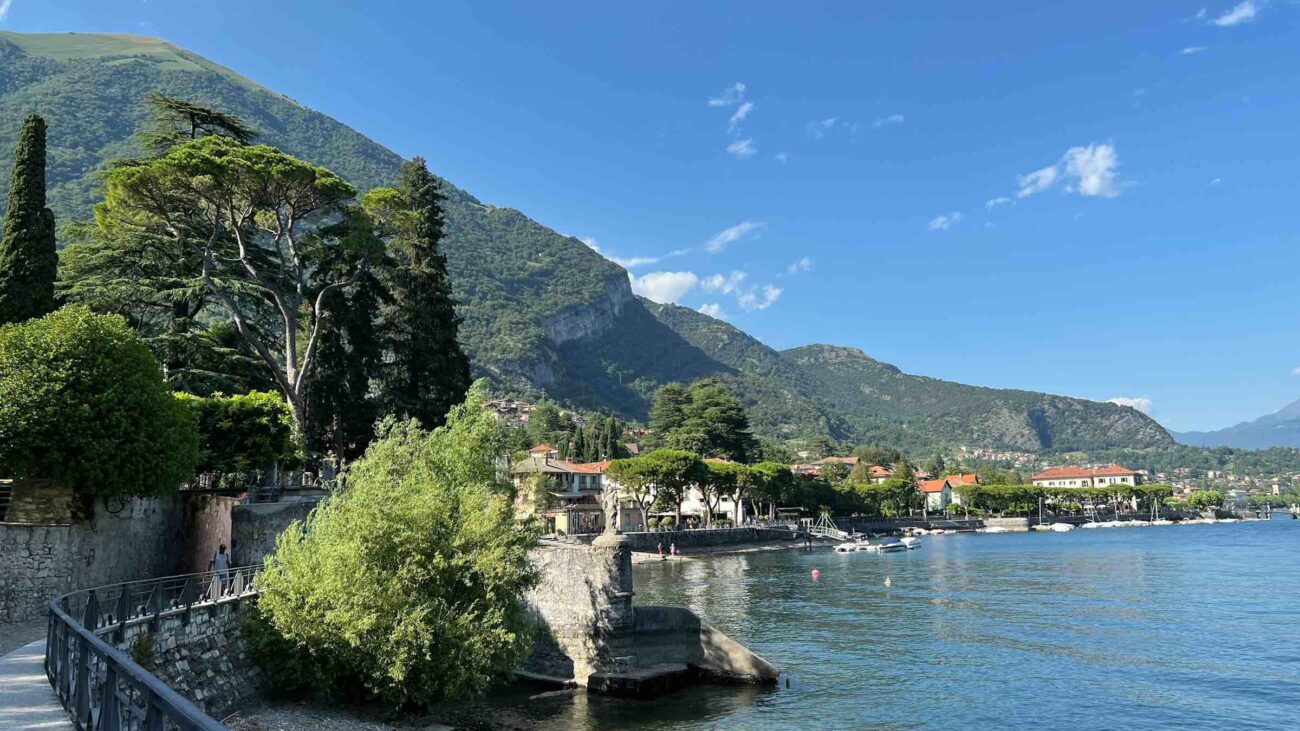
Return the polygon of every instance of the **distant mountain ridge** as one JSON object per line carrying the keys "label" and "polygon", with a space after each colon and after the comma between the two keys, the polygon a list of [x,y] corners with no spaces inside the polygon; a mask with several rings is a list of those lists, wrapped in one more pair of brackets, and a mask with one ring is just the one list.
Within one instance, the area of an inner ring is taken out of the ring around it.
{"label": "distant mountain ridge", "polygon": [[[549,394],[574,405],[644,419],[654,390],[665,383],[714,376],[735,390],[747,407],[757,434],[779,440],[822,438],[890,443],[916,450],[959,444],[1030,451],[1171,445],[1171,438],[1158,424],[1131,408],[1029,392],[979,388],[905,374],[854,349],[818,344],[779,353],[725,322],[682,307],[658,304],[633,296],[626,271],[574,238],[564,236],[516,211],[486,204],[447,182],[447,235],[444,245],[463,323],[461,335],[476,372],[521,395]],[[155,90],[239,114],[262,133],[258,140],[329,168],[363,190],[398,180],[400,156],[347,126],[191,52],[154,38],[100,34],[0,34],[0,159],[9,160],[24,115],[37,111],[49,122],[50,202],[60,223],[88,218],[98,196],[95,172],[111,160],[141,153],[133,136],[148,119],[145,96]],[[7,194],[8,177],[0,174],[0,199]]]}
{"label": "distant mountain ridge", "polygon": [[1192,446],[1215,447],[1229,447],[1243,449],[1265,449],[1273,447],[1285,447],[1300,448],[1300,399],[1273,413],[1248,422],[1243,422],[1220,430],[1206,431],[1172,432],[1175,439],[1180,443]]}

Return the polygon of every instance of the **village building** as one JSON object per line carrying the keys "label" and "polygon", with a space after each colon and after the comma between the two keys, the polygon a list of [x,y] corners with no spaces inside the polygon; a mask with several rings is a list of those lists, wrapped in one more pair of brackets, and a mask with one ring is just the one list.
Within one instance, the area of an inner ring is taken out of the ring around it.
{"label": "village building", "polygon": [[1141,484],[1141,473],[1121,466],[1112,464],[1102,468],[1073,467],[1067,466],[1051,468],[1033,475],[1031,481],[1034,486],[1046,488],[1074,488],[1081,489],[1098,487],[1131,486]]}
{"label": "village building", "polygon": [[962,505],[962,497],[959,488],[964,485],[973,485],[980,484],[980,480],[975,473],[960,473],[958,474],[949,475],[944,478],[948,483],[951,489],[951,500],[953,504]]}
{"label": "village building", "polygon": [[926,502],[926,507],[928,511],[940,512],[946,509],[953,501],[953,493],[952,488],[947,478],[936,479],[923,481],[918,484],[919,491],[924,495]]}
{"label": "village building", "polygon": [[825,466],[842,464],[851,470],[859,464],[859,458],[854,456],[842,457],[831,456],[810,462],[791,465],[791,470],[796,476],[815,477],[822,474],[822,470]]}

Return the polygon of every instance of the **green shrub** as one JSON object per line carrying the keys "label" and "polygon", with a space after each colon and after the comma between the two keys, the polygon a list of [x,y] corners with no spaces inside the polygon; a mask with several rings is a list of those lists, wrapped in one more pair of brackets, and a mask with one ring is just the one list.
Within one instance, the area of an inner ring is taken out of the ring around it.
{"label": "green shrub", "polygon": [[537,580],[526,553],[535,543],[535,530],[518,526],[513,519],[513,494],[497,473],[504,440],[496,417],[481,408],[483,388],[476,386],[466,403],[452,409],[447,425],[429,433],[413,422],[386,422],[364,457],[351,466],[343,490],[314,510],[304,526],[296,525],[279,536],[276,553],[260,578],[260,609],[289,647],[319,663],[328,686],[350,676],[393,705],[422,704],[482,694],[496,677],[509,672],[531,647],[531,629],[521,597]]}
{"label": "green shrub", "polygon": [[48,480],[88,494],[110,497],[164,495],[192,477],[198,454],[198,437],[194,420],[186,406],[166,389],[160,366],[149,350],[120,316],[94,315],[85,307],[68,307],[37,319],[0,328],[0,463],[11,478]]}
{"label": "green shrub", "polygon": [[277,462],[287,467],[299,465],[302,457],[301,450],[294,437],[294,423],[292,411],[282,397],[276,394],[256,391],[243,395],[202,397],[185,394],[179,395],[190,407],[196,418],[200,439],[199,472],[239,473],[266,470]]}

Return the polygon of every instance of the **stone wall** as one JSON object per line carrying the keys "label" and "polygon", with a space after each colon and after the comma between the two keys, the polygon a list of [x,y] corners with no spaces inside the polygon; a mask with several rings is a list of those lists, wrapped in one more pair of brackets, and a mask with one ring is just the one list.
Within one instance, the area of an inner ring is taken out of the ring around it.
{"label": "stone wall", "polygon": [[632,532],[623,534],[628,540],[632,550],[636,552],[656,552],[661,541],[666,551],[675,542],[679,550],[744,544],[795,539],[795,533],[789,529],[778,528],[737,527],[731,528],[668,531]]}
{"label": "stone wall", "polygon": [[85,523],[56,525],[0,523],[0,624],[34,619],[44,614],[50,600],[56,596],[76,589],[179,573],[182,526],[176,497],[156,499],[133,499],[117,512],[110,512],[101,501],[95,504],[93,518]]}
{"label": "stone wall", "polygon": [[239,502],[237,498],[201,493],[183,494],[181,503],[183,534],[182,559],[179,573],[195,573],[209,570],[209,562],[223,543],[229,548],[233,539],[232,530],[232,512]]}
{"label": "stone wall", "polygon": [[521,675],[617,693],[630,691],[635,695],[676,684],[676,680],[660,683],[653,680],[685,677],[736,682],[771,682],[777,678],[777,669],[686,609],[673,607],[634,607],[629,536],[602,535],[591,545],[547,543],[530,555],[542,578],[526,599],[541,629],[534,651],[521,668]]}
{"label": "stone wall", "polygon": [[252,565],[262,563],[265,556],[273,552],[277,537],[295,520],[305,520],[317,502],[282,502],[278,503],[242,504],[234,506],[231,513],[231,547],[236,565]]}
{"label": "stone wall", "polygon": [[150,618],[135,620],[127,626],[121,642],[111,642],[112,627],[99,630],[98,634],[137,661],[148,659],[143,665],[158,678],[197,705],[210,716],[219,719],[234,711],[246,700],[259,694],[263,687],[263,676],[247,649],[240,627],[242,616],[256,597],[246,597],[242,599],[225,599],[217,603],[194,605],[187,616],[181,609],[161,614],[156,628]]}

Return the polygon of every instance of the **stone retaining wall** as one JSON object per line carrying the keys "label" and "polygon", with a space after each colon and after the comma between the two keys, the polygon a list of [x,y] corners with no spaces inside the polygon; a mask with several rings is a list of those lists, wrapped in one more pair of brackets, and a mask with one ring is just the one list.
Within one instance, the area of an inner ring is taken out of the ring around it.
{"label": "stone retaining wall", "polygon": [[182,609],[163,613],[155,627],[151,618],[138,619],[128,624],[120,642],[112,642],[113,627],[101,629],[96,633],[136,660],[147,659],[142,665],[169,686],[196,704],[208,715],[219,719],[234,711],[245,701],[261,692],[263,685],[262,673],[250,656],[240,628],[241,618],[255,598],[245,597],[192,606],[187,617]]}
{"label": "stone retaining wall", "polygon": [[277,538],[294,520],[305,520],[317,502],[281,502],[276,503],[242,504],[234,506],[231,515],[231,546],[235,565],[260,565],[265,557],[274,551]]}
{"label": "stone retaining wall", "polygon": [[[732,545],[740,545],[783,540],[794,540],[795,534],[787,528],[736,527],[730,528],[628,532],[621,534],[634,552],[656,552],[661,541],[666,552],[673,542],[681,550]],[[565,537],[564,543],[589,544],[597,535]]]}
{"label": "stone retaining wall", "polygon": [[152,499],[133,499],[117,513],[109,512],[101,502],[95,505],[94,518],[84,523],[64,525],[0,523],[0,623],[20,622],[44,616],[51,599],[71,590],[179,573],[182,533],[178,497]]}

